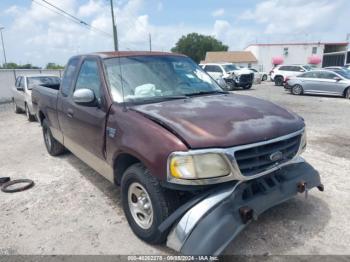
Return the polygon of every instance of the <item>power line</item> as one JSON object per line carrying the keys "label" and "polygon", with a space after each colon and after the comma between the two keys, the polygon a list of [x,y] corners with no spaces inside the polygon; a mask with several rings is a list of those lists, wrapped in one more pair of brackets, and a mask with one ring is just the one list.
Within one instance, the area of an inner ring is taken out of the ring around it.
{"label": "power line", "polygon": [[86,22],[75,16],[58,7],[51,3],[45,0],[42,0],[42,1],[56,9],[66,15],[77,21],[81,24],[86,26],[92,29],[100,32],[109,36],[111,36],[110,34],[104,31],[92,26]]}
{"label": "power line", "polygon": [[[41,0],[45,3],[49,5],[50,6],[45,5],[41,3],[36,0],[32,0],[35,4],[40,5],[40,6],[45,8],[50,11],[62,16],[63,16],[73,22],[80,25],[81,26],[92,31],[101,33],[109,37],[112,37],[112,35],[98,28],[92,26],[86,22],[72,15],[60,8],[52,4],[45,0]],[[51,9],[54,8],[56,9]]]}

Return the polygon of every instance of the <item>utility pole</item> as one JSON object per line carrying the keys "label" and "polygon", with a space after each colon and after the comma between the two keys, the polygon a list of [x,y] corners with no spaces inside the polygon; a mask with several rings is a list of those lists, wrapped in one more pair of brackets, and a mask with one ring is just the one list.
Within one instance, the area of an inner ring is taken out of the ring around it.
{"label": "utility pole", "polygon": [[149,33],[149,50],[151,53],[152,49],[152,44],[151,33]]}
{"label": "utility pole", "polygon": [[118,40],[117,29],[114,16],[113,1],[114,0],[110,0],[111,10],[112,22],[113,32],[114,46],[114,50],[117,51],[119,50],[118,45]]}
{"label": "utility pole", "polygon": [[344,58],[344,65],[346,65],[348,56],[348,52],[350,52],[350,33],[348,33],[346,37],[347,45]]}
{"label": "utility pole", "polygon": [[3,53],[4,59],[5,62],[4,67],[7,68],[7,62],[5,49],[3,37],[2,31],[4,28],[5,27],[0,27],[1,40],[2,44]]}

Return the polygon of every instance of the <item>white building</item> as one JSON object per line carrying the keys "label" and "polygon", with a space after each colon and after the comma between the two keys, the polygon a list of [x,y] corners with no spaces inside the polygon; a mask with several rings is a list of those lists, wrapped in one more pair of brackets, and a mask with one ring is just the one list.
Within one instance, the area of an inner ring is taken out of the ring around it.
{"label": "white building", "polygon": [[[274,65],[273,61],[278,61],[277,65],[282,62],[284,64],[307,64],[312,63],[319,67],[323,66],[340,65],[344,65],[345,61],[345,56],[348,44],[347,42],[333,43],[323,43],[320,42],[316,43],[290,43],[268,44],[253,44],[244,49],[253,53],[257,60],[258,70],[269,72]],[[347,57],[349,64],[350,55]]]}

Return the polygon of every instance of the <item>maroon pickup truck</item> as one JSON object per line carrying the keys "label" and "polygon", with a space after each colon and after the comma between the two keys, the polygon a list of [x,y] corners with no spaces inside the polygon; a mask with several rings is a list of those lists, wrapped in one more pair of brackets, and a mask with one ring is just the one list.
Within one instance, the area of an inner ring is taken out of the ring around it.
{"label": "maroon pickup truck", "polygon": [[313,187],[323,190],[318,172],[300,157],[306,146],[305,124],[301,117],[270,102],[248,96],[224,92],[216,82],[188,57],[178,54],[154,52],[105,52],[72,57],[67,63],[59,91],[36,86],[32,93],[33,106],[42,126],[44,140],[48,153],[54,156],[64,153],[66,148],[114,184],[121,185],[123,209],[131,228],[138,237],[150,243],[161,243],[167,241],[168,246],[185,254],[220,254],[233,238],[251,221],[267,209],[300,193],[306,192]]}

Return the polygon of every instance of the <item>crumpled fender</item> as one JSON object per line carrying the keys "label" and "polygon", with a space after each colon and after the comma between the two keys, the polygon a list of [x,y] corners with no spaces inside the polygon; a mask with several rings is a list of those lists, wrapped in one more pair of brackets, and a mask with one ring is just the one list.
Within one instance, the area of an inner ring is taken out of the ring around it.
{"label": "crumpled fender", "polygon": [[172,223],[173,227],[168,236],[167,242],[167,246],[186,255],[220,255],[228,245],[252,220],[257,218],[261,213],[270,208],[295,196],[298,192],[301,193],[315,187],[323,192],[323,186],[321,183],[319,173],[309,164],[304,162],[289,165],[277,171],[259,178],[245,182],[238,182],[234,184],[220,186],[206,195],[201,196],[200,198],[180,208],[178,212],[171,216],[163,223],[163,227]]}

